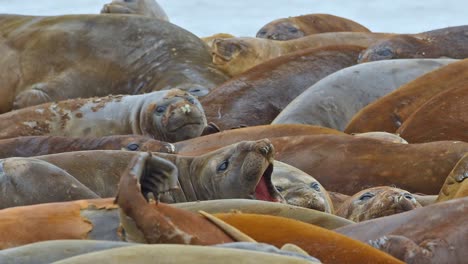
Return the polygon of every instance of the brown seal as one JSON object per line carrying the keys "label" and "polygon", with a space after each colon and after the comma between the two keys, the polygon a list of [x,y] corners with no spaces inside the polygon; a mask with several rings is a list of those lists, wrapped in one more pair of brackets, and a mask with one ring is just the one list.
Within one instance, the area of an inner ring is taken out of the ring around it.
{"label": "brown seal", "polygon": [[95,96],[106,96],[110,94],[138,94],[167,89],[176,88],[188,91],[198,96],[204,95],[228,78],[214,66],[208,47],[196,36],[166,21],[139,16],[109,15],[74,15],[47,17],[42,17],[11,15],[0,15],[0,52],[2,56],[0,78],[0,113],[10,111],[14,104],[16,108],[73,98],[87,98]]}
{"label": "brown seal", "polygon": [[272,182],[275,187],[284,198],[288,204],[312,209],[325,212],[330,214],[334,213],[334,207],[328,193],[325,189],[316,179],[304,172],[290,165],[275,160],[272,176]]}
{"label": "brown seal", "polygon": [[104,5],[101,11],[101,14],[132,14],[145,16],[162,20],[169,21],[169,19],[167,15],[160,5],[154,0],[112,0],[112,2]]}
{"label": "brown seal", "polygon": [[396,134],[385,132],[381,132],[377,131],[375,132],[356,133],[352,134],[352,135],[356,137],[363,137],[368,138],[385,141],[394,143],[407,144],[409,143],[398,134]]}
{"label": "brown seal", "polygon": [[213,122],[223,130],[242,126],[269,125],[275,118],[288,104],[309,87],[321,79],[337,71],[355,64],[359,53],[363,48],[355,46],[327,46],[321,48],[304,50],[289,54],[267,61],[252,68],[219,86],[204,97],[200,99],[209,121]]}
{"label": "brown seal", "polygon": [[[275,159],[293,166],[312,176],[322,184],[327,191],[337,192],[348,195],[354,194],[365,188],[376,186],[395,186],[413,193],[438,194],[447,176],[461,157],[468,151],[468,143],[452,141],[445,141],[417,144],[398,144],[372,139],[355,137],[350,135],[337,135],[323,134],[319,135],[280,137],[269,138],[275,148]],[[187,145],[183,148],[189,150],[189,154],[194,153],[198,154],[213,150],[216,146],[195,145],[191,147]],[[224,142],[218,139],[217,146],[222,147]],[[183,149],[178,152],[184,155]]]}
{"label": "brown seal", "polygon": [[337,264],[348,263],[352,264],[373,263],[402,263],[402,262],[366,244],[329,230],[294,220],[281,217],[265,215],[236,213],[230,213],[228,214],[215,214],[217,217],[240,230],[257,241],[274,245],[280,247],[287,243],[292,243],[302,248],[309,254],[319,259],[324,263]]}
{"label": "brown seal", "polygon": [[[216,149],[245,140],[257,140],[265,138],[271,139],[277,137],[325,134],[332,134],[345,135],[343,132],[323,127],[309,125],[293,124],[278,124],[276,125],[271,125],[255,126],[224,131],[214,134],[199,137],[188,140],[177,142],[174,145],[175,152],[196,154],[194,153],[204,153],[208,150],[212,150]],[[154,151],[151,146],[143,145],[140,150],[143,151]]]}
{"label": "brown seal", "polygon": [[437,94],[428,100],[416,110],[405,120],[400,128],[396,132],[407,140],[412,143],[419,143],[446,140],[456,140],[468,142],[468,90],[466,84],[447,89]]}
{"label": "brown seal", "polygon": [[146,94],[121,96],[109,96],[100,98],[78,99],[72,99],[55,103],[48,103],[21,109],[0,115],[0,138],[9,138],[21,136],[44,135],[73,136],[77,137],[84,136],[90,136],[97,137],[110,135],[129,134],[145,135],[157,139],[172,142],[200,136],[206,126],[206,119],[202,108],[198,100],[187,92],[176,89],[159,91]]}
{"label": "brown seal", "polygon": [[460,198],[468,196],[468,179],[467,181],[468,175],[468,154],[465,154],[458,162],[448,176],[445,181],[437,197],[436,202],[441,202],[453,199]]}
{"label": "brown seal", "polygon": [[428,73],[404,85],[363,108],[356,114],[348,124],[345,130],[346,133],[357,133],[375,131],[383,131],[393,133],[407,120],[410,115],[430,98],[439,93],[445,90],[457,87],[464,87],[468,79],[468,60],[463,60],[458,62],[454,62]]}
{"label": "brown seal", "polygon": [[156,140],[148,137],[135,135],[113,135],[115,136],[97,137],[74,137],[52,136],[25,136],[0,140],[0,159],[12,157],[28,157],[66,152],[89,150],[122,150],[139,151],[142,147],[157,152],[173,153],[175,150],[173,145],[169,143]]}
{"label": "brown seal", "polygon": [[366,62],[379,60],[383,60],[407,58],[434,58],[447,57],[457,59],[463,59],[468,57],[468,49],[466,44],[468,41],[468,26],[449,27],[410,35],[405,34],[395,36],[371,46],[360,56],[359,62]]}
{"label": "brown seal", "polygon": [[336,210],[336,215],[343,217],[356,222],[360,222],[376,218],[395,214],[415,209],[421,206],[412,194],[404,190],[387,186],[380,186],[363,190],[350,197]]}
{"label": "brown seal", "polygon": [[299,38],[310,35],[315,34],[329,32],[370,32],[370,30],[363,26],[351,20],[341,17],[328,14],[310,14],[306,15],[284,18],[278,19],[268,23],[259,30],[256,35],[257,38],[263,38],[275,40],[287,40]]}
{"label": "brown seal", "polygon": [[430,264],[443,263],[464,263],[468,257],[468,252],[466,249],[466,239],[468,236],[468,207],[466,206],[468,202],[468,197],[458,199],[436,204],[395,215],[380,218],[351,225],[336,229],[335,231],[350,237],[367,243],[408,263],[426,263]]}
{"label": "brown seal", "polygon": [[392,35],[392,34],[362,32],[332,32],[307,36],[302,38],[285,41],[278,41],[266,39],[245,37],[222,39],[216,39],[213,43],[212,51],[213,59],[213,63],[230,76],[235,76],[259,64],[271,59],[293,52],[305,49],[314,48],[318,48],[326,46],[347,45],[351,45],[367,47]]}
{"label": "brown seal", "polygon": [[214,43],[215,39],[235,38],[236,37],[232,35],[227,33],[219,33],[206,37],[202,37],[201,39],[211,48],[213,45],[213,41]]}

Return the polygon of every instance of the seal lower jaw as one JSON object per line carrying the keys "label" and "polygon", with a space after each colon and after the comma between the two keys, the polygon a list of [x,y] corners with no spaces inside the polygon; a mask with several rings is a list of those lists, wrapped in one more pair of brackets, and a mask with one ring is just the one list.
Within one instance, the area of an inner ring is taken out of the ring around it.
{"label": "seal lower jaw", "polygon": [[263,173],[257,184],[253,195],[252,196],[254,199],[275,202],[284,202],[284,200],[278,192],[273,185],[271,181],[271,175],[273,171],[273,163],[270,163]]}

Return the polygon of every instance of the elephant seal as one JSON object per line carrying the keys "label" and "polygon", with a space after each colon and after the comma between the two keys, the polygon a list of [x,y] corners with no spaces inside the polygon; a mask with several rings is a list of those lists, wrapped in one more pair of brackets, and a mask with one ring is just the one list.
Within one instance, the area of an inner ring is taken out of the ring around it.
{"label": "elephant seal", "polygon": [[214,215],[227,223],[235,227],[259,242],[269,244],[280,247],[287,243],[291,243],[298,246],[304,250],[310,255],[319,259],[324,263],[403,263],[393,257],[366,244],[329,230],[324,229],[313,225],[281,217],[255,214],[230,213],[228,214],[216,214]]}
{"label": "elephant seal", "polygon": [[407,120],[410,115],[430,98],[443,91],[457,87],[465,86],[468,79],[468,60],[457,61],[425,74],[407,83],[390,93],[371,103],[356,113],[347,125],[344,131],[347,133],[358,133],[374,131],[383,131],[393,133]]}
{"label": "elephant seal", "polygon": [[450,88],[435,95],[429,99],[409,116],[397,130],[396,132],[412,143],[420,143],[445,140],[455,140],[468,142],[468,114],[464,114],[468,112],[468,92],[465,84]]}
{"label": "elephant seal", "polygon": [[445,181],[437,197],[436,202],[441,202],[449,200],[454,199],[460,198],[468,196],[468,180],[466,180],[468,177],[468,154],[465,154],[458,162],[448,176]]}
{"label": "elephant seal", "polygon": [[284,55],[265,62],[250,69],[219,86],[200,100],[209,121],[213,122],[223,130],[241,126],[265,125],[270,123],[286,106],[306,89],[321,79],[337,71],[355,64],[358,54],[364,48],[356,46],[328,46],[315,49],[308,49]]}
{"label": "elephant seal", "polygon": [[456,61],[448,59],[403,59],[395,60],[379,61],[355,65],[341,70],[329,75],[316,83],[307,89],[287,106],[284,109],[271,123],[275,124],[296,123],[317,125],[331,128],[343,131],[355,114],[367,105],[395,90],[402,85],[411,81],[422,75]]}
{"label": "elephant seal", "polygon": [[[327,128],[317,126],[296,124],[276,124],[274,125],[269,125],[255,126],[236,129],[223,131],[215,134],[203,136],[187,140],[173,143],[176,154],[177,152],[193,155],[199,152],[204,153],[209,149],[213,150],[245,140],[257,140],[265,138],[269,138],[289,136],[314,135],[319,134],[337,134],[346,135],[339,131]],[[141,147],[141,151],[153,151],[153,149],[145,145]]]}
{"label": "elephant seal", "polygon": [[188,91],[201,97],[228,78],[211,63],[212,58],[208,48],[198,37],[177,26],[162,20],[138,16],[110,15],[72,15],[49,17],[43,17],[12,15],[0,15],[0,51],[2,55],[0,79],[0,113],[6,112],[14,108],[22,108],[47,102],[76,98],[87,98],[95,96],[106,96],[110,94],[138,94],[167,89],[176,88]]}
{"label": "elephant seal", "polygon": [[351,45],[360,46],[365,48],[392,35],[393,34],[361,32],[333,32],[307,36],[302,38],[285,41],[278,41],[266,39],[243,37],[223,39],[217,39],[213,42],[212,51],[212,58],[213,62],[216,66],[227,74],[233,77],[259,64],[271,59],[293,52],[305,49],[314,48],[318,48],[326,46]]}
{"label": "elephant seal", "polygon": [[371,220],[336,229],[335,231],[352,238],[368,243],[373,246],[398,258],[406,263],[463,263],[468,257],[468,253],[465,242],[468,235],[468,225],[465,224],[468,220],[468,197],[465,197],[420,208],[403,213]]}
{"label": "elephant seal", "polygon": [[265,264],[271,263],[286,264],[320,264],[321,262],[315,261],[308,258],[294,256],[290,256],[232,248],[223,248],[210,246],[164,245],[141,245],[130,247],[118,248],[102,251],[81,255],[55,262],[57,264],[80,264],[95,263],[110,264],[126,262],[141,264],[155,262],[169,264],[189,263],[200,264],[213,264],[218,263],[235,264],[239,263],[252,264],[256,263]]}
{"label": "elephant seal", "polygon": [[288,204],[312,209],[332,214],[334,210],[332,202],[327,192],[319,182],[311,176],[296,168],[287,164],[275,160],[272,176],[272,182],[275,187],[284,198]]}
{"label": "elephant seal", "polygon": [[67,136],[90,136],[97,137],[110,135],[129,134],[145,135],[160,140],[172,142],[200,136],[206,126],[206,120],[204,112],[198,100],[187,92],[177,89],[159,91],[141,95],[109,96],[100,98],[78,99],[72,99],[55,103],[48,103],[14,111],[0,115],[0,139],[22,136],[44,135]]}
{"label": "elephant seal", "polygon": [[104,5],[100,13],[103,14],[132,14],[145,16],[162,20],[169,21],[169,19],[167,15],[160,5],[154,0],[112,0],[112,2]]}
{"label": "elephant seal", "polygon": [[123,150],[140,151],[142,146],[154,152],[174,153],[174,146],[169,143],[156,140],[148,137],[136,135],[113,135],[115,136],[97,137],[74,137],[52,136],[25,136],[0,140],[0,159],[12,157],[29,157],[66,152],[89,150]]}
{"label": "elephant seal", "polygon": [[206,37],[202,37],[201,39],[211,48],[213,45],[214,40],[217,39],[234,38],[235,38],[235,36],[227,33],[219,33]]}
{"label": "elephant seal", "polygon": [[139,244],[133,243],[110,241],[80,240],[54,240],[50,241],[38,242],[22,246],[1,250],[0,251],[0,262],[4,264],[49,264],[53,262],[67,258],[92,252],[100,251],[113,248],[122,247],[134,246]]}
{"label": "elephant seal", "polygon": [[[273,169],[273,158],[274,150],[269,140],[260,140],[256,141],[244,141],[198,156],[184,156],[152,152],[152,156],[167,159],[178,167],[178,188],[160,195],[160,201],[170,203],[215,199],[241,198],[265,200],[278,202],[283,200],[271,181],[271,176]],[[56,154],[34,157],[54,165],[64,170],[75,179],[100,197],[111,197],[115,195],[120,177],[131,159],[140,152],[104,150],[96,150],[92,151],[81,151]],[[20,183],[25,182],[43,181],[44,174],[38,174],[31,170],[25,173],[12,169],[10,177]],[[34,192],[39,196],[44,194],[46,190],[35,188]],[[17,188],[12,192],[21,192],[23,188]],[[60,190],[56,184],[54,188]],[[211,181],[216,178],[216,182]]]}
{"label": "elephant seal", "polygon": [[420,33],[411,35],[406,34],[394,36],[388,39],[371,46],[360,56],[359,62],[366,62],[379,60],[383,60],[407,58],[432,58],[447,57],[457,59],[463,59],[468,58],[468,51],[466,44],[468,41],[468,26],[463,26],[449,27]]}
{"label": "elephant seal", "polygon": [[256,35],[257,38],[263,38],[275,40],[286,40],[295,39],[314,34],[329,32],[370,32],[370,30],[363,26],[351,20],[341,17],[328,14],[310,14],[298,16],[278,19],[268,23],[259,30]]}
{"label": "elephant seal", "polygon": [[363,190],[350,197],[336,211],[336,215],[346,218],[355,222],[360,222],[380,217],[396,214],[407,211],[412,210],[421,206],[412,194],[404,190],[387,186],[380,186]]}

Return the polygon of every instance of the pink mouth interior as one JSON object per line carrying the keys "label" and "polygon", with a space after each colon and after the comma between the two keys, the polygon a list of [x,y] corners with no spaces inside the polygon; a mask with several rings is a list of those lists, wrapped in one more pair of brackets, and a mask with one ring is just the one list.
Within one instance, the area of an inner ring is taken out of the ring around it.
{"label": "pink mouth interior", "polygon": [[255,195],[256,199],[261,200],[269,201],[274,202],[278,202],[280,201],[276,198],[272,197],[268,189],[266,182],[265,176],[263,174],[259,182],[256,187],[255,191]]}

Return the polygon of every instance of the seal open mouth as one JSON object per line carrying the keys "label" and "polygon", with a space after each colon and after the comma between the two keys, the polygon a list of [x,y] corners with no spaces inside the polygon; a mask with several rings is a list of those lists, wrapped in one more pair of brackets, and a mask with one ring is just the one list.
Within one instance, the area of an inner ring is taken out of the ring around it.
{"label": "seal open mouth", "polygon": [[276,189],[273,185],[271,180],[271,176],[273,171],[273,165],[271,162],[268,167],[265,170],[259,180],[257,184],[253,195],[255,199],[260,200],[275,202],[284,202],[284,200]]}

